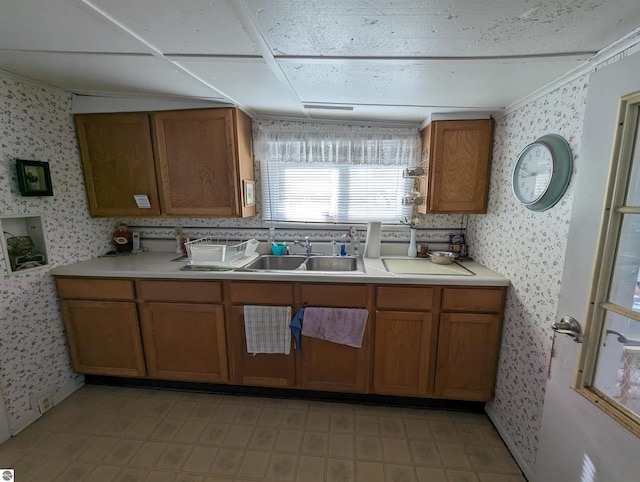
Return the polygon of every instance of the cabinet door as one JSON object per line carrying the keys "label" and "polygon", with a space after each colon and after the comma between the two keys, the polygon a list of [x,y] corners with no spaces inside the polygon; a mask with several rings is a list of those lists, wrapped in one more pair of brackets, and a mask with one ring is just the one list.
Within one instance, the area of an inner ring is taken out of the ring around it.
{"label": "cabinet door", "polygon": [[436,121],[426,128],[431,130],[429,141],[430,145],[427,193],[427,208],[429,213],[486,213],[488,196],[492,144],[493,122],[490,118],[486,120],[454,121]]}
{"label": "cabinet door", "polygon": [[218,305],[175,303],[142,303],[141,322],[148,376],[152,378],[201,382],[228,382],[228,375],[223,307]]}
{"label": "cabinet door", "polygon": [[[370,393],[371,351],[372,317],[370,309],[361,349],[306,336],[302,336],[301,369],[301,387],[305,389],[344,392]],[[301,296],[302,304],[306,306],[323,307],[335,307],[370,308],[372,298],[369,286],[363,285],[318,284],[310,283],[301,284]]]}
{"label": "cabinet door", "polygon": [[241,216],[241,191],[238,170],[234,121],[234,109],[215,109],[161,112],[152,114],[154,129],[154,138],[160,178],[163,213],[171,215],[200,216]]}
{"label": "cabinet door", "polygon": [[277,387],[295,387],[296,381],[295,360],[293,348],[290,355],[280,354],[249,354],[246,349],[246,337],[244,325],[244,306],[233,306],[231,310],[232,316],[229,325],[230,345],[233,349],[231,362],[233,366],[233,382],[242,385]]}
{"label": "cabinet door", "polygon": [[425,396],[433,394],[433,389],[437,342],[437,324],[433,322],[431,313],[414,312],[379,311],[376,313],[373,379],[373,385],[375,393],[410,396]]}
{"label": "cabinet door", "polygon": [[483,314],[441,313],[440,323],[435,388],[435,396],[452,399],[490,401],[493,397],[493,393],[498,360],[501,319],[499,315]]}
{"label": "cabinet door", "polygon": [[[75,119],[87,191],[91,216],[131,216],[140,217],[161,214],[159,204],[149,118],[146,113],[125,113],[123,114],[100,114],[76,115]],[[138,208],[133,195],[147,195],[152,208]]]}
{"label": "cabinet door", "polygon": [[61,304],[71,352],[74,370],[79,373],[114,376],[141,377],[145,376],[145,369],[136,306],[134,302],[92,301],[84,300],[63,300]]}

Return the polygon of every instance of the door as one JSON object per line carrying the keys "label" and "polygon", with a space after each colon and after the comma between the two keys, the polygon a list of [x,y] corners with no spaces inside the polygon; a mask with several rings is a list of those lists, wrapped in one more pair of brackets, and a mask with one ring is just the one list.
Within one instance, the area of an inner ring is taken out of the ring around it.
{"label": "door", "polygon": [[113,376],[136,377],[145,377],[145,367],[136,306],[134,302],[81,300],[62,300],[61,304],[74,370],[79,373]]}
{"label": "door", "polygon": [[426,396],[433,393],[435,359],[438,324],[433,322],[432,314],[428,312],[408,311],[377,311],[375,321],[373,383],[374,393],[411,396]]}
{"label": "door", "polygon": [[[91,216],[124,216],[139,217],[159,215],[160,211],[149,120],[148,114],[143,113],[120,113],[116,114],[79,114],[75,118]],[[139,208],[134,195],[147,195],[150,204],[149,208]]]}
{"label": "door", "polygon": [[[596,406],[574,390],[581,346],[568,336],[556,335],[544,403],[542,423],[533,480],[540,482],[594,482],[625,481],[636,480],[640,469],[640,439]],[[586,319],[599,237],[612,149],[616,135],[617,113],[621,96],[640,90],[640,80],[636,74],[640,69],[640,55],[634,55],[593,73],[590,79],[577,175],[568,243],[560,295],[557,319],[569,314],[583,323]]]}
{"label": "door", "polygon": [[157,150],[157,157],[163,212],[170,215],[207,216],[239,216],[241,203],[236,181],[238,168],[235,148],[234,117],[233,108],[185,111],[166,111],[152,114],[155,146]]}
{"label": "door", "polygon": [[494,314],[456,313],[441,313],[437,355],[437,366],[435,380],[435,393],[437,397],[462,400],[479,400],[490,401],[493,397],[498,356],[501,324],[501,316]]}
{"label": "door", "polygon": [[190,303],[160,303],[148,302],[142,304],[141,326],[148,376],[152,378],[184,381],[217,383],[228,381],[227,357],[223,307],[221,305]]}

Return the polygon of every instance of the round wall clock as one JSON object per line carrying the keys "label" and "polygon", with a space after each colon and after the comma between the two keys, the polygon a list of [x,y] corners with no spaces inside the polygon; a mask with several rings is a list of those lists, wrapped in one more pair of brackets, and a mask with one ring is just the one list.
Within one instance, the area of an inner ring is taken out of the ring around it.
{"label": "round wall clock", "polygon": [[512,182],[514,195],[524,206],[533,211],[543,211],[549,209],[561,199],[569,184],[572,172],[572,156],[570,147],[564,138],[555,134],[548,134],[527,145],[519,155],[514,168]]}

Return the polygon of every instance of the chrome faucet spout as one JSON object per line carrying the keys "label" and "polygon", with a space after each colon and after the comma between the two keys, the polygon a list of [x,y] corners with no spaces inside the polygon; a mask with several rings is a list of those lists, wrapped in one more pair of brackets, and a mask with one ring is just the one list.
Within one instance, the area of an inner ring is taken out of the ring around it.
{"label": "chrome faucet spout", "polygon": [[312,244],[311,244],[308,236],[304,236],[304,243],[300,241],[296,240],[292,241],[295,242],[293,243],[305,249],[305,252],[307,256],[308,256],[312,254]]}

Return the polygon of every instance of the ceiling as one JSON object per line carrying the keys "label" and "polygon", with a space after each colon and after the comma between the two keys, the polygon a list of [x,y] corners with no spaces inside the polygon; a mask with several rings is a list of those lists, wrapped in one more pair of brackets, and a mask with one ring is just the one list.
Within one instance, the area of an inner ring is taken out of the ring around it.
{"label": "ceiling", "polygon": [[2,0],[0,7],[0,69],[81,95],[194,100],[236,104],[253,115],[308,118],[419,123],[433,113],[498,112],[565,74],[584,65],[596,53],[638,28],[640,21],[640,2],[633,0],[229,0]]}

